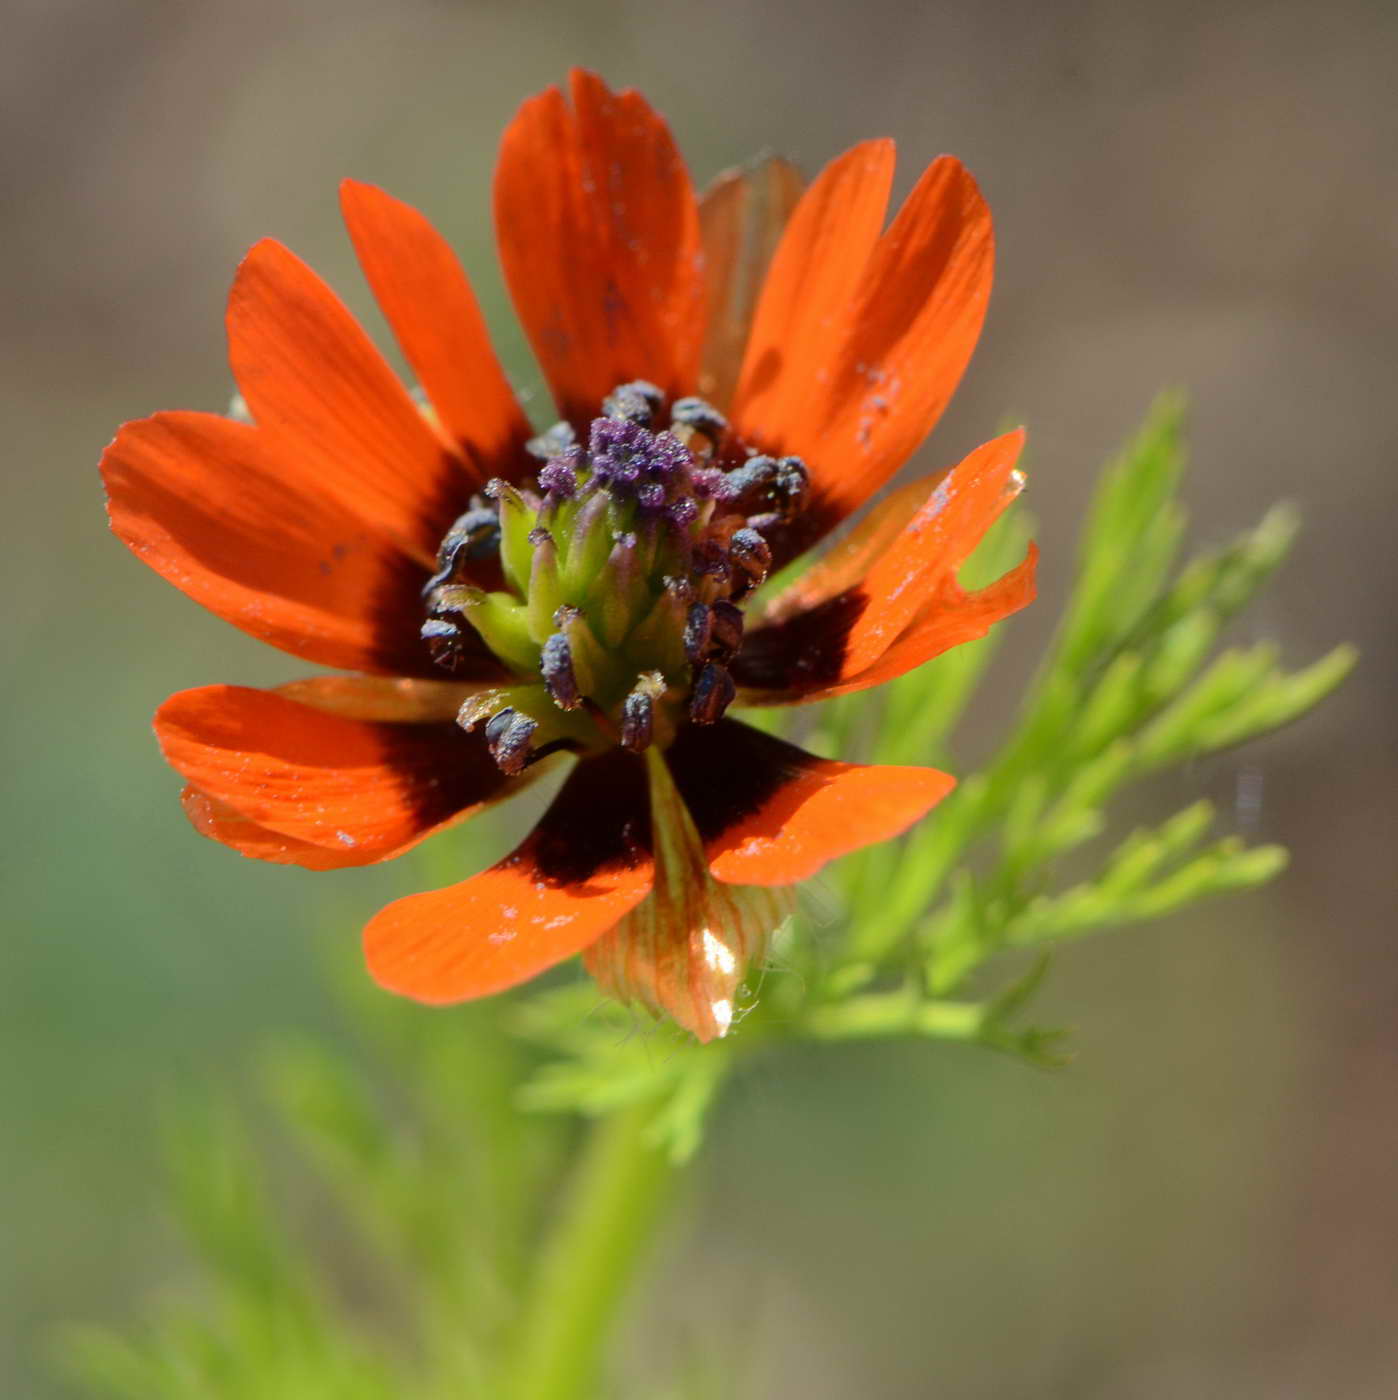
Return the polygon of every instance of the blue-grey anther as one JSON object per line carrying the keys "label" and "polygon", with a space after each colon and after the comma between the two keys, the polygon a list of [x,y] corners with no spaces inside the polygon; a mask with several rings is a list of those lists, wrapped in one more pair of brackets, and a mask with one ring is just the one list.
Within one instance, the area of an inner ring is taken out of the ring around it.
{"label": "blue-grey anther", "polygon": [[522,771],[526,765],[533,735],[538,726],[534,719],[508,707],[501,710],[487,722],[483,735],[494,760],[504,773],[515,775]]}
{"label": "blue-grey anther", "polygon": [[800,457],[786,456],[778,459],[759,454],[726,474],[721,494],[733,510],[749,518],[749,524],[765,528],[790,520],[805,506],[809,496],[809,475]]}
{"label": "blue-grey anther", "polygon": [[498,510],[492,505],[479,504],[474,506],[458,518],[444,537],[437,556],[438,570],[423,587],[424,598],[441,585],[468,577],[470,563],[499,555],[500,529]]}
{"label": "blue-grey anther", "polygon": [[694,684],[690,705],[690,718],[697,724],[712,724],[719,720],[732,702],[736,693],[735,683],[726,668],[714,662],[708,662],[702,667]]}
{"label": "blue-grey anther", "polygon": [[729,544],[728,554],[738,576],[745,582],[745,587],[739,589],[735,587],[734,596],[740,597],[763,582],[771,566],[772,559],[771,550],[763,536],[756,529],[745,527],[735,532]]}
{"label": "blue-grey anther", "polygon": [[434,663],[446,671],[454,673],[460,669],[464,660],[464,639],[458,625],[445,617],[430,617],[421,625],[420,634]]}
{"label": "blue-grey anther", "polygon": [[687,611],[684,628],[683,642],[686,655],[692,664],[699,664],[707,657],[712,631],[712,615],[709,607],[701,603],[694,603]]}
{"label": "blue-grey anther", "polygon": [[649,747],[654,736],[654,702],[651,695],[644,690],[638,689],[628,694],[623,704],[620,738],[622,746],[634,752],[640,752]]}
{"label": "blue-grey anther", "polygon": [[672,426],[687,427],[702,433],[716,443],[720,441],[728,428],[728,421],[720,411],[706,401],[696,397],[685,397],[675,401],[671,409]]}
{"label": "blue-grey anther", "polygon": [[650,426],[664,401],[664,394],[655,384],[642,380],[637,380],[619,386],[603,401],[603,415],[609,418],[630,421],[646,427]]}
{"label": "blue-grey anther", "polygon": [[711,651],[715,659],[721,662],[731,660],[741,648],[744,630],[744,616],[742,610],[727,600],[718,600],[710,608]]}
{"label": "blue-grey anther", "polygon": [[546,461],[559,455],[575,445],[576,436],[572,425],[565,421],[560,421],[526,443],[526,451],[537,459]]}
{"label": "blue-grey anther", "polygon": [[578,708],[582,703],[574,669],[571,648],[567,638],[559,632],[546,639],[542,651],[540,669],[550,696],[560,709],[571,710]]}

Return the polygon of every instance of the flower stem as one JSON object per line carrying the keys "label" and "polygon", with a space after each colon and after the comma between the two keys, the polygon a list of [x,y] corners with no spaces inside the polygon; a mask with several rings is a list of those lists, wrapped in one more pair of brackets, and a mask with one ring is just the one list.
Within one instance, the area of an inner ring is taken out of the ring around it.
{"label": "flower stem", "polygon": [[621,1110],[593,1125],[562,1214],[547,1242],[520,1320],[510,1400],[582,1400],[593,1393],[602,1351],[633,1273],[642,1258],[665,1203],[675,1170],[666,1156],[643,1139],[654,1109],[649,1104]]}

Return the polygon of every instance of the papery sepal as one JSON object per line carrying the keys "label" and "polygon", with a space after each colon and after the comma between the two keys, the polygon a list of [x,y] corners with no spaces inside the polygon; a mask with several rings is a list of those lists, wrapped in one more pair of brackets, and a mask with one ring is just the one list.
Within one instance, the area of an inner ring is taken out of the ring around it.
{"label": "papery sepal", "polygon": [[665,1013],[703,1042],[725,1036],[734,1024],[741,986],[751,966],[764,957],[772,936],[792,912],[795,897],[790,890],[721,884],[711,876],[703,845],[661,754],[653,748],[646,750],[651,806],[654,885],[648,896],[584,952],[584,964],[602,988],[624,1003],[642,1005],[657,1016]]}

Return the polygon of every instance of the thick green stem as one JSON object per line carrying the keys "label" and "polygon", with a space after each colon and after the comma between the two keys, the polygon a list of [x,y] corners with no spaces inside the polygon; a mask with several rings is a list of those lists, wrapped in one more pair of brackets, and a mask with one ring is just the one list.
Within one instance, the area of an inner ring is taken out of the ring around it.
{"label": "thick green stem", "polygon": [[593,1126],[560,1220],[547,1240],[520,1320],[510,1400],[585,1400],[594,1390],[601,1354],[634,1271],[643,1256],[664,1205],[674,1170],[667,1157],[644,1141],[644,1130],[654,1113],[650,1104],[614,1113]]}

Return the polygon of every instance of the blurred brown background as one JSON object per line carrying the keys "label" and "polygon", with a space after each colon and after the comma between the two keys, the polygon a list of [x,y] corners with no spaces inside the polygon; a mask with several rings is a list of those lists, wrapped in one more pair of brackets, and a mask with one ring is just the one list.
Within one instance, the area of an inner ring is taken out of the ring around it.
{"label": "blurred brown background", "polygon": [[364,912],[398,884],[391,870],[315,879],[241,862],[187,832],[146,724],[168,691],[213,680],[273,681],[295,667],[215,622],[139,566],[105,531],[94,463],[119,421],[161,408],[225,406],[221,305],[235,261],[257,236],[275,232],[368,311],[335,206],[341,175],[379,181],[436,219],[464,255],[516,375],[537,385],[499,289],[487,210],[496,139],[518,101],[579,62],[646,91],[670,117],[698,180],[769,145],[814,168],[861,136],[889,133],[901,143],[900,188],[939,150],[958,152],[981,178],[999,221],[999,280],[982,349],[926,460],[949,463],[1012,416],[1029,424],[1046,593],[1011,643],[1032,650],[1052,626],[1092,474],[1166,383],[1192,389],[1196,467],[1187,493],[1198,541],[1223,539],[1281,496],[1303,505],[1308,527],[1293,562],[1243,631],[1277,637],[1295,664],[1348,637],[1365,653],[1345,691],[1293,731],[1175,779],[1162,802],[1262,788],[1248,834],[1293,847],[1293,870],[1266,894],[1078,948],[1062,958],[1042,1014],[1077,1026],[1078,1062],[1054,1077],[982,1054],[922,1046],[848,1049],[776,1063],[722,1114],[687,1224],[651,1289],[652,1338],[729,1336],[755,1395],[822,1399],[1383,1397],[1398,1391],[1398,960],[1395,956],[1394,504],[1398,500],[1396,7],[1383,3],[1103,4],[570,3],[148,3],[6,0],[0,49],[0,403],[3,407],[3,900],[0,1395],[56,1397],[41,1351],[57,1319],[127,1319],[185,1275],[161,1202],[153,1093],[175,1071],[215,1087],[236,1078],[266,1029],[328,1022],[320,954],[355,957],[355,924],[306,935],[317,900]]}

